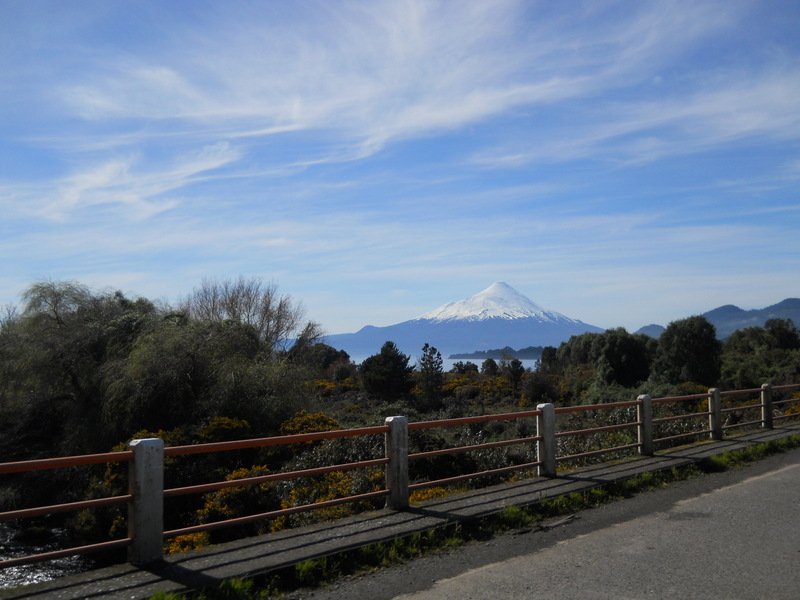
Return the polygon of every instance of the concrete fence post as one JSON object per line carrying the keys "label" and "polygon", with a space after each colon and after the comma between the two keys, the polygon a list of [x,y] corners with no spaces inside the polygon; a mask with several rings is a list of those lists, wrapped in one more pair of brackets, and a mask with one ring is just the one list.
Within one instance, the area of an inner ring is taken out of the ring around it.
{"label": "concrete fence post", "polygon": [[386,470],[386,483],[389,494],[387,499],[386,508],[394,510],[403,510],[409,507],[409,482],[408,459],[409,450],[408,419],[404,416],[393,416],[386,418],[385,423],[389,429],[385,436],[386,456],[389,460]]}
{"label": "concrete fence post", "polygon": [[638,396],[639,405],[637,407],[638,432],[639,454],[646,456],[652,456],[654,453],[653,430],[653,416],[652,399],[650,395],[645,394]]}
{"label": "concrete fence post", "polygon": [[161,559],[163,551],[163,510],[164,466],[164,441],[158,438],[134,439],[129,444],[129,449],[133,451],[133,460],[129,467],[129,492],[133,497],[128,510],[128,535],[132,540],[128,553],[128,561],[134,564],[144,564]]}
{"label": "concrete fence post", "polygon": [[766,383],[761,386],[762,421],[762,427],[768,429],[772,429],[774,425],[773,422],[773,411],[772,407],[773,397],[772,383]]}
{"label": "concrete fence post", "polygon": [[724,437],[723,432],[723,425],[721,407],[721,397],[719,388],[712,388],[707,392],[710,394],[708,403],[710,439],[717,441],[721,441]]}
{"label": "concrete fence post", "polygon": [[555,406],[551,403],[544,403],[537,405],[537,409],[542,413],[536,417],[537,429],[537,436],[542,437],[537,442],[537,459],[541,464],[537,467],[538,475],[548,477],[555,477],[557,473],[557,466],[556,455],[557,451],[555,433]]}

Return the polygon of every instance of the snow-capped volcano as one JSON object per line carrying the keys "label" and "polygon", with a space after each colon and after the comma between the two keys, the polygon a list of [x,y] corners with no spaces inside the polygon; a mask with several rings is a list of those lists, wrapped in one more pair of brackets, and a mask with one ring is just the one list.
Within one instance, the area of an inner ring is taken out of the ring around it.
{"label": "snow-capped volcano", "polygon": [[496,282],[482,291],[468,298],[455,302],[448,303],[434,310],[421,315],[413,320],[424,320],[441,322],[453,320],[476,321],[495,318],[506,319],[534,318],[544,322],[577,322],[556,312],[546,310],[533,302],[505,282]]}
{"label": "snow-capped volcano", "polygon": [[331,335],[324,340],[333,347],[344,350],[354,357],[364,357],[377,353],[385,341],[393,341],[401,351],[412,356],[418,356],[426,343],[435,347],[444,355],[509,347],[518,349],[534,346],[556,346],[572,336],[588,332],[600,332],[602,329],[542,308],[504,282],[496,282],[484,290],[466,299],[449,303],[413,319],[385,327],[366,326],[356,333]]}

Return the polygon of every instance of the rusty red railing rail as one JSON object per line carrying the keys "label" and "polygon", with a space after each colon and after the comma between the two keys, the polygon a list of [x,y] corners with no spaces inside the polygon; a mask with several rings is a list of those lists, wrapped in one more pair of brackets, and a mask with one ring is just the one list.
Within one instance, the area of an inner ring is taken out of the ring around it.
{"label": "rusty red railing rail", "polygon": [[3,463],[0,463],[0,474],[8,474],[12,473],[68,467],[96,464],[105,464],[115,462],[130,461],[133,457],[133,451],[122,451],[97,454],[41,459]]}
{"label": "rusty red railing rail", "polygon": [[250,439],[176,446],[168,447],[164,450],[165,456],[175,456],[254,448],[274,446],[352,437],[357,437],[371,434],[386,433],[389,429],[384,425],[378,426],[329,431]]}

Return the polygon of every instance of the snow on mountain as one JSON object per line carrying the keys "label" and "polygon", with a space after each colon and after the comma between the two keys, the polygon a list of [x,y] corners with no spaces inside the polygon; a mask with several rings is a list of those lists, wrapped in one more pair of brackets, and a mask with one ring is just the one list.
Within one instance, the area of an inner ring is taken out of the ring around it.
{"label": "snow on mountain", "polygon": [[602,329],[542,308],[504,282],[496,282],[484,290],[466,299],[449,303],[413,319],[385,327],[366,326],[356,333],[328,335],[324,342],[338,349],[343,349],[353,357],[362,358],[378,352],[385,341],[393,341],[401,351],[416,357],[425,343],[431,344],[446,356],[451,353],[469,352],[507,347],[517,349],[533,346],[557,345],[575,335],[587,332],[600,332]]}
{"label": "snow on mountain", "polygon": [[413,321],[419,321],[423,320],[441,322],[454,320],[477,321],[494,318],[509,319],[534,318],[544,322],[578,322],[559,313],[545,310],[504,282],[496,282],[482,291],[468,298],[455,302],[448,303],[434,310],[419,316]]}

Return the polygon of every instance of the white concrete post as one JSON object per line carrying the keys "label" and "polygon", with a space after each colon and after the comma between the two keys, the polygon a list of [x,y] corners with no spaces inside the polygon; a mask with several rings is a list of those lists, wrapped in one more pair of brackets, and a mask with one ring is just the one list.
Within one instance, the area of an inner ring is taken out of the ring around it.
{"label": "white concrete post", "polygon": [[768,429],[772,429],[774,425],[773,422],[773,412],[772,408],[773,396],[772,384],[768,383],[764,383],[761,388],[762,420],[762,427]]}
{"label": "white concrete post", "polygon": [[386,508],[394,510],[403,510],[409,507],[409,482],[408,459],[409,450],[408,419],[404,416],[393,416],[386,418],[385,423],[389,429],[385,436],[385,446],[386,456],[389,460],[386,469],[386,483],[389,494],[387,499]]}
{"label": "white concrete post", "polygon": [[646,456],[652,456],[654,453],[653,430],[653,417],[652,400],[651,396],[646,394],[638,396],[639,405],[637,407],[638,432],[639,454]]}
{"label": "white concrete post", "polygon": [[134,564],[144,564],[161,559],[163,551],[163,519],[164,441],[158,438],[134,439],[129,444],[129,449],[133,451],[134,456],[129,468],[129,492],[133,497],[128,510],[128,534],[132,541],[128,551],[128,561]]}
{"label": "white concrete post", "polygon": [[723,440],[723,425],[721,409],[721,399],[720,390],[717,388],[713,388],[709,389],[710,396],[708,402],[708,409],[710,413],[709,418],[710,439],[718,441]]}
{"label": "white concrete post", "polygon": [[543,438],[537,441],[537,460],[541,463],[536,470],[540,476],[551,477],[555,477],[557,473],[555,426],[555,406],[551,403],[544,403],[537,405],[537,409],[543,414],[538,415],[536,419],[537,427],[537,435]]}

